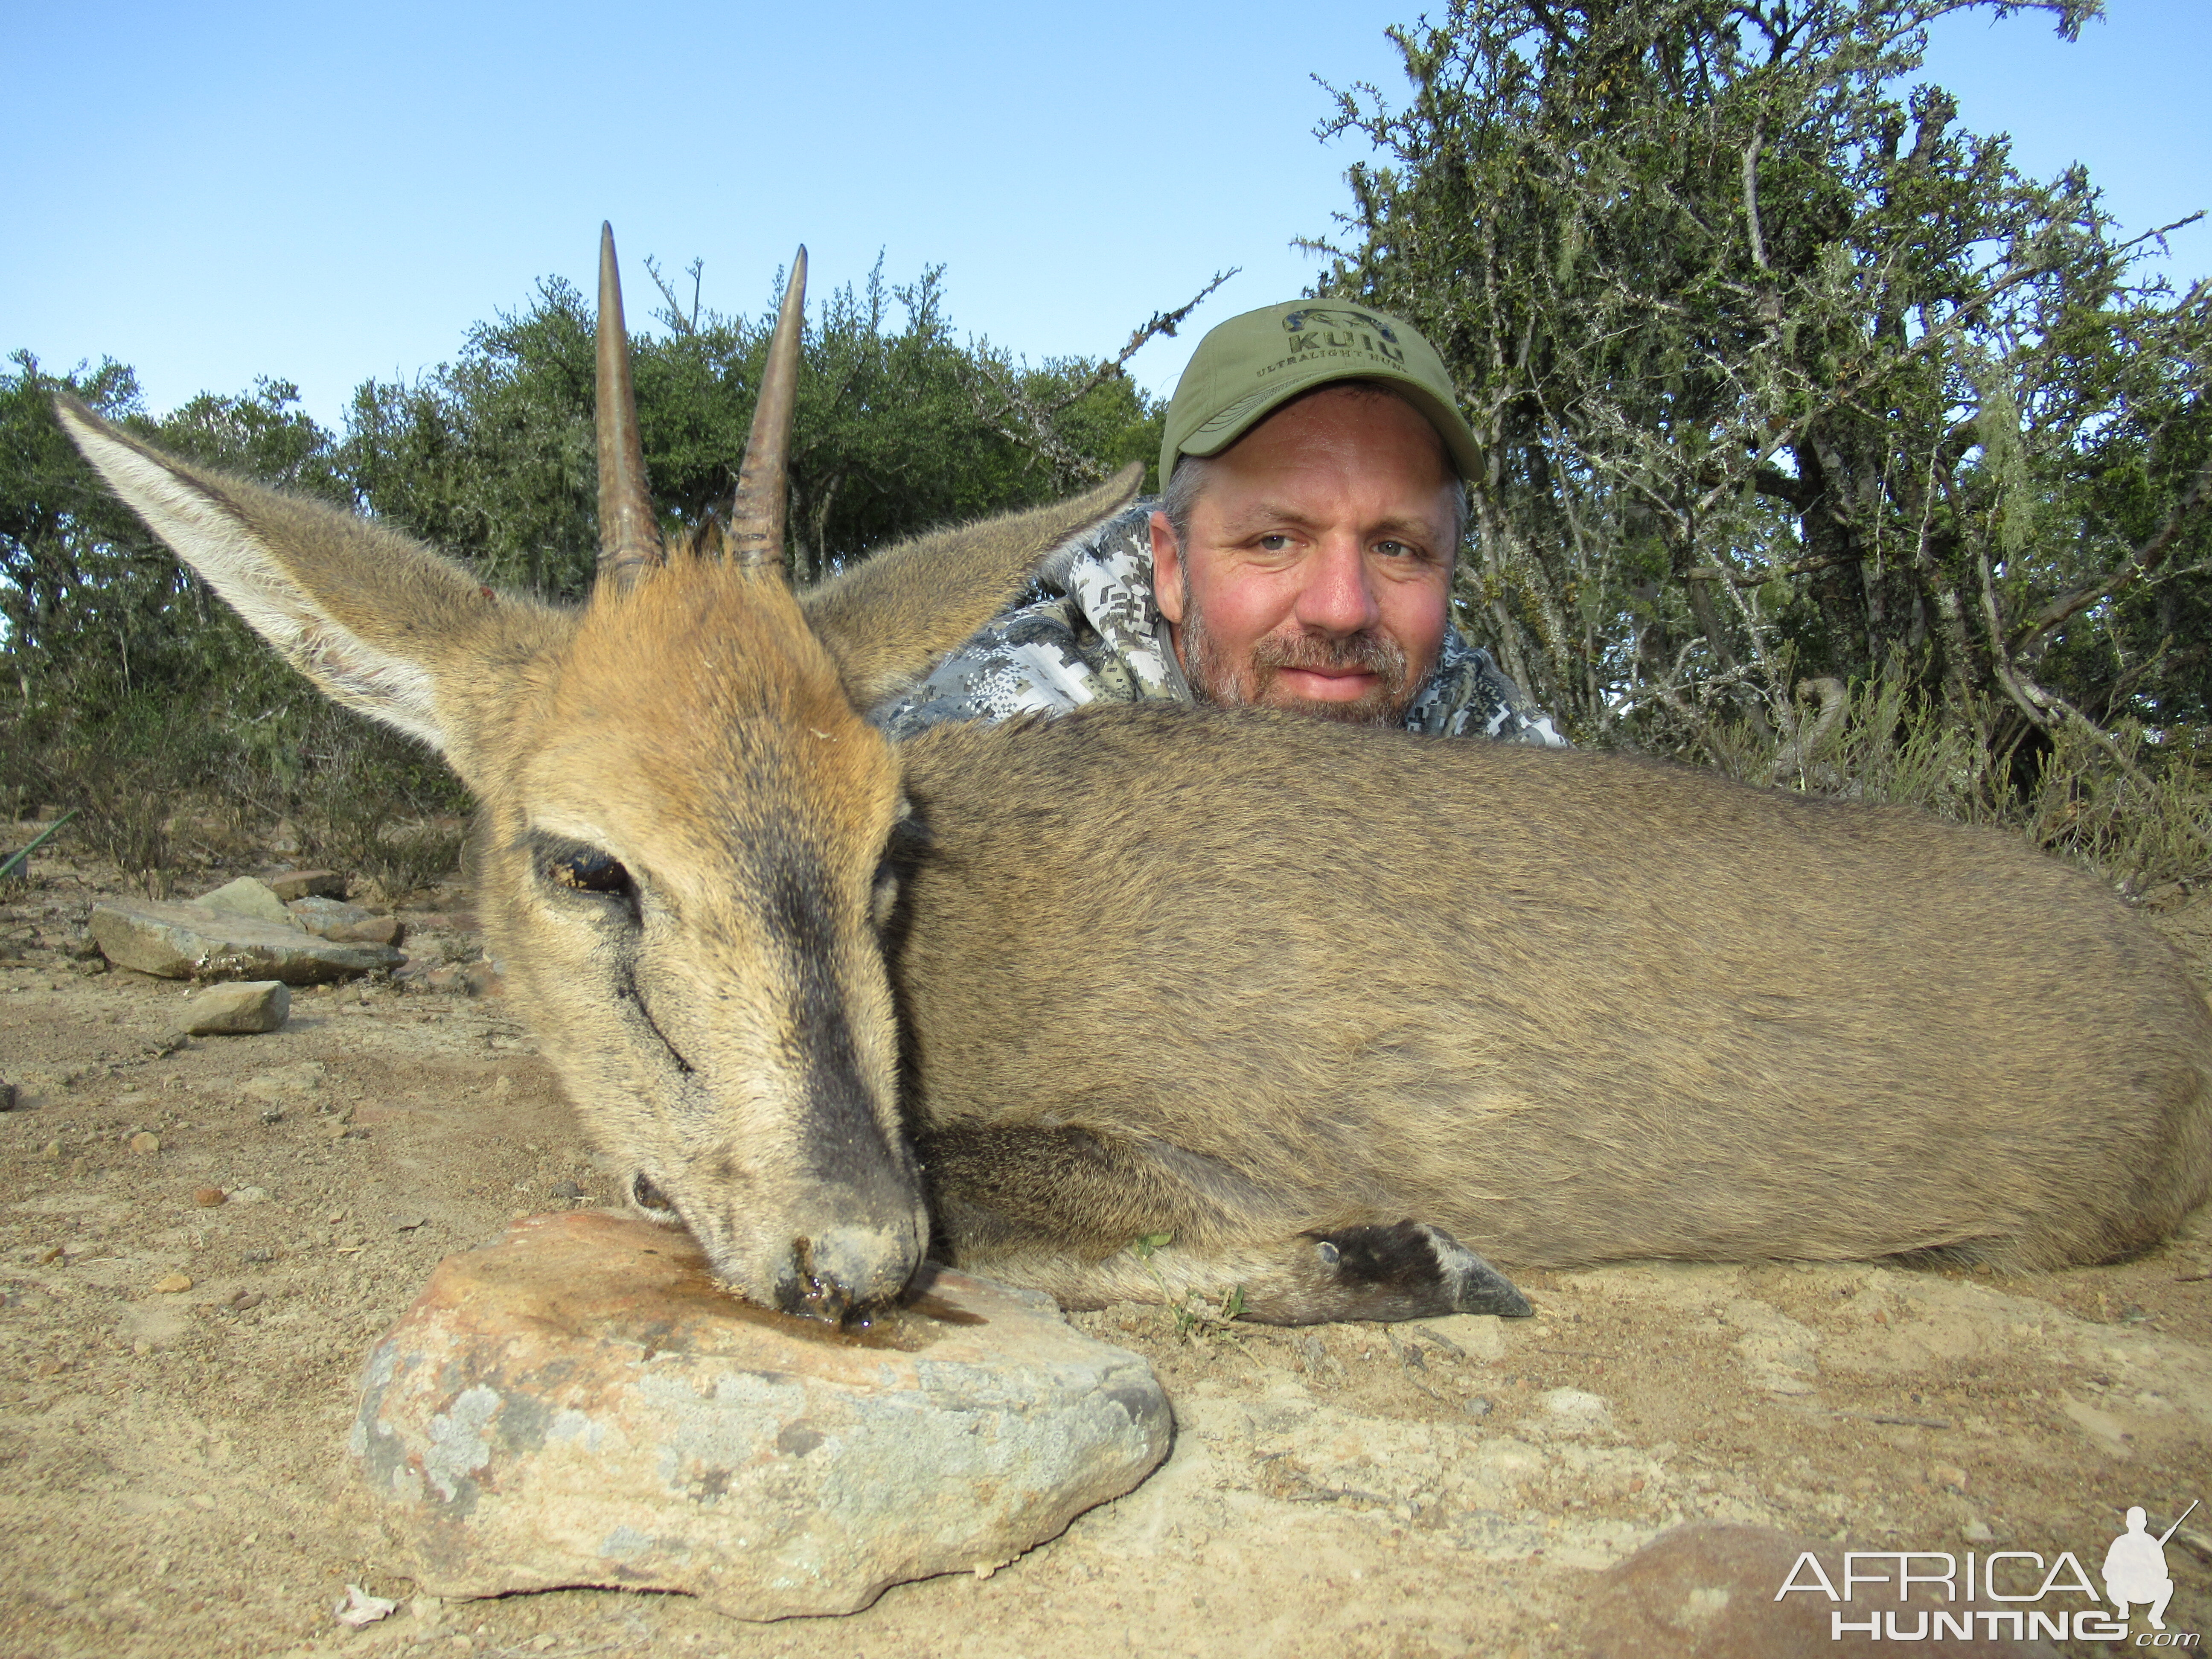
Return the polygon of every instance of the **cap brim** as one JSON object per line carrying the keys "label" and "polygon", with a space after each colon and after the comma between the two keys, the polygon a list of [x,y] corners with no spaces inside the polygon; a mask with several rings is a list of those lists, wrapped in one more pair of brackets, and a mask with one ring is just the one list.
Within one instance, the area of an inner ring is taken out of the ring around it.
{"label": "cap brim", "polygon": [[1485,467],[1484,453],[1460,412],[1414,376],[1370,362],[1349,374],[1338,363],[1319,361],[1252,392],[1197,427],[1176,446],[1180,453],[1207,458],[1222,453],[1282,404],[1316,387],[1341,381],[1363,381],[1386,385],[1419,410],[1443,441],[1462,479],[1479,477]]}

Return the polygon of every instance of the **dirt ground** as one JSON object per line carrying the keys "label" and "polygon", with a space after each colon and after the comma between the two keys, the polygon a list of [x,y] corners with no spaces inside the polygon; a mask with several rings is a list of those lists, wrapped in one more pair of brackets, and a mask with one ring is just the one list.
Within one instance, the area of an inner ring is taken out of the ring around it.
{"label": "dirt ground", "polygon": [[[369,1653],[873,1656],[1571,1654],[1591,1576],[1686,1519],[1742,1519],[1855,1549],[2072,1551],[2094,1575],[2128,1504],[2143,1504],[2156,1532],[2212,1489],[2212,1220],[2131,1264],[2024,1279],[1850,1267],[1634,1265],[1583,1273],[1519,1273],[1539,1316],[1183,1338],[1163,1310],[1116,1307],[1076,1322],[1150,1357],[1175,1402],[1176,1449],[1147,1483],[1000,1571],[897,1586],[854,1617],[747,1626],[679,1598],[580,1590],[439,1606],[392,1572],[342,1461],[360,1362],[444,1254],[489,1242],[515,1216],[612,1195],[549,1071],[505,1002],[383,984],[299,994],[283,1031],[173,1043],[185,988],[124,971],[85,974],[67,951],[112,872],[43,855],[0,900],[0,1072],[22,1091],[0,1141],[0,1654],[94,1656]],[[2168,1629],[2212,1632],[2212,1522],[2201,1508],[2166,1552],[2176,1589]],[[470,956],[469,894],[455,887],[404,907],[413,952]],[[2169,892],[2153,915],[2212,984],[2212,896]],[[349,1583],[404,1606],[359,1632],[332,1619]]]}

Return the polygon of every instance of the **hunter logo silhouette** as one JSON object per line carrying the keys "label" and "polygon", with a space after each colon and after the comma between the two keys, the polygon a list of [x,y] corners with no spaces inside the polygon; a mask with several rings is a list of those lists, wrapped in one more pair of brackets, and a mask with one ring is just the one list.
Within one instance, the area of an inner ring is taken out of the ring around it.
{"label": "hunter logo silhouette", "polygon": [[2126,1531],[2113,1540],[2104,1559],[2102,1575],[2107,1594],[2122,1620],[2129,1619],[2130,1602],[2146,1605],[2149,1625],[2157,1632],[2166,1629],[2162,1615],[2175,1589],[2165,1564],[2164,1546],[2198,1504],[2195,1499],[2166,1531],[2154,1538],[2147,1532],[2147,1510],[2133,1505],[2125,1511]]}

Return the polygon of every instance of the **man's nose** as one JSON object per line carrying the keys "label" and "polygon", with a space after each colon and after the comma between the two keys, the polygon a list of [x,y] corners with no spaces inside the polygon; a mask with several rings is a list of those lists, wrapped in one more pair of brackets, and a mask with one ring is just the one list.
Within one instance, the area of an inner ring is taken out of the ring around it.
{"label": "man's nose", "polygon": [[1379,624],[1380,612],[1364,550],[1356,537],[1337,536],[1327,538],[1308,559],[1308,577],[1293,611],[1297,620],[1307,630],[1346,638],[1368,630]]}

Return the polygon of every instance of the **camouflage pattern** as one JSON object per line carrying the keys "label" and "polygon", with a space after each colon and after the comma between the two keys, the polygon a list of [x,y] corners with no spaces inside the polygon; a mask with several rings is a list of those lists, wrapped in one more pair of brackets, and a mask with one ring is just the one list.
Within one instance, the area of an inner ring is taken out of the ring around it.
{"label": "camouflage pattern", "polygon": [[[1004,612],[909,691],[879,705],[868,717],[894,738],[905,738],[945,720],[1001,720],[1022,713],[1061,714],[1091,702],[1194,701],[1154,605],[1149,521],[1158,502],[1147,499],[1054,552],[1040,570],[1040,583],[1057,594]],[[1567,746],[1548,715],[1531,703],[1488,654],[1450,628],[1431,678],[1409,707],[1404,726],[1415,732],[1452,737],[1477,736],[1545,746]]]}

